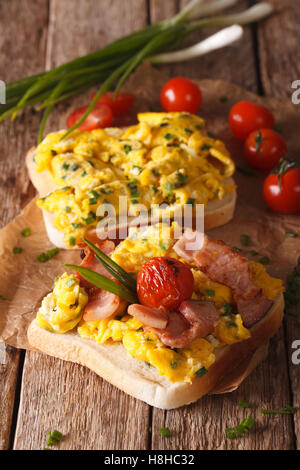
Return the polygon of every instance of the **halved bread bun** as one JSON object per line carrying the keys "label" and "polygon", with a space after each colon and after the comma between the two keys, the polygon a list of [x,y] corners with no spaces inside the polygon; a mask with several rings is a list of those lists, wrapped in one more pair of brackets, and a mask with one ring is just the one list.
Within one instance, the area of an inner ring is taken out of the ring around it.
{"label": "halved bread bun", "polygon": [[[227,193],[222,200],[209,201],[205,207],[204,220],[204,227],[205,231],[225,224],[233,218],[237,196],[236,189],[230,193]],[[43,197],[49,193],[54,191],[59,188],[54,182],[47,171],[36,173],[36,165],[33,158],[35,150],[35,147],[29,150],[26,156],[26,163],[31,181],[39,193],[40,197]],[[62,232],[55,228],[54,223],[54,214],[42,210],[48,236],[49,240],[56,246],[60,248],[68,248],[64,241],[64,236]],[[224,183],[234,185],[235,183],[233,178],[227,178]],[[90,232],[96,232],[93,227]],[[193,223],[195,223],[195,215],[194,219]]]}
{"label": "halved bread bun", "polygon": [[215,386],[234,371],[245,359],[250,357],[276,333],[280,326],[282,321],[284,305],[283,295],[279,294],[272,307],[263,318],[250,329],[252,337],[247,340],[220,348],[216,350],[216,361],[201,378],[195,378],[192,383],[186,383],[180,382],[172,383],[165,376],[160,376],[155,368],[151,367],[129,355],[122,343],[117,342],[100,345],[93,340],[83,338],[75,331],[62,334],[52,333],[37,326],[35,319],[30,325],[28,331],[28,338],[31,345],[43,352],[61,359],[78,363],[87,367],[112,384],[130,395],[158,408],[167,409],[177,408],[195,401],[213,390]]}

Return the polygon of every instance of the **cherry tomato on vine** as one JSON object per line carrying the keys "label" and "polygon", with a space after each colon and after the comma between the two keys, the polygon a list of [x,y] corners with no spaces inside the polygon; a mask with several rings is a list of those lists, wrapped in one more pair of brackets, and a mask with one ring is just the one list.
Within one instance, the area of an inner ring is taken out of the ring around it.
{"label": "cherry tomato on vine", "polygon": [[[99,128],[103,128],[108,127],[112,124],[113,115],[111,110],[109,106],[102,104],[104,105],[99,105],[91,112],[87,118],[78,128],[79,130],[84,131],[90,131]],[[70,114],[66,122],[69,129],[80,120],[88,108],[88,105],[83,107],[79,108]]]}
{"label": "cherry tomato on vine", "polygon": [[229,124],[234,136],[241,140],[245,140],[249,134],[253,131],[257,129],[264,128],[273,128],[275,123],[274,117],[271,111],[267,108],[263,106],[252,103],[248,101],[240,101],[234,105],[231,109],[229,113]]}
{"label": "cherry tomato on vine", "polygon": [[300,168],[293,162],[283,159],[282,158],[277,168],[272,171],[265,179],[263,187],[263,196],[268,206],[274,211],[285,214],[296,214],[300,212]]}
{"label": "cherry tomato on vine", "polygon": [[[116,94],[116,97],[114,97],[114,92],[106,92],[101,95],[98,101],[97,105],[104,104],[110,107],[114,116],[118,116],[127,112],[135,101],[135,95],[127,93],[120,92]],[[96,92],[91,95],[92,100],[96,97]]]}
{"label": "cherry tomato on vine", "polygon": [[161,104],[165,111],[170,112],[188,112],[192,114],[196,114],[200,108],[202,101],[202,96],[201,91],[197,84],[190,80],[186,78],[182,77],[176,77],[166,82],[161,91],[160,98]]}
{"label": "cherry tomato on vine", "polygon": [[143,264],[142,268],[139,272],[137,280],[137,292],[140,303],[146,306],[154,308],[163,307],[167,309],[177,309],[183,300],[191,298],[193,291],[194,279],[191,269],[183,263],[175,259],[167,257],[154,257]]}
{"label": "cherry tomato on vine", "polygon": [[244,156],[249,165],[255,168],[266,170],[270,170],[276,166],[281,158],[285,157],[287,149],[286,143],[282,136],[272,129],[258,129],[249,134],[244,144]]}

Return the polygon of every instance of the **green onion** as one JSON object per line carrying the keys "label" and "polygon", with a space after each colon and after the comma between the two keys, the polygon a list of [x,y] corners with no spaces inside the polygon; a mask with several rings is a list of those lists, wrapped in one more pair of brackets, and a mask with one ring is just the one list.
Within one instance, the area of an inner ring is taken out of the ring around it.
{"label": "green onion", "polygon": [[31,235],[31,229],[28,227],[24,228],[21,232],[21,234],[23,237],[27,237]]}
{"label": "green onion", "polygon": [[242,246],[248,246],[250,243],[250,237],[248,235],[244,234],[243,233],[240,237],[240,239]]}
{"label": "green onion", "polygon": [[91,242],[88,239],[84,238],[85,243],[96,253],[96,257],[99,262],[115,277],[123,284],[124,284],[127,289],[132,290],[135,294],[136,290],[136,282],[134,278],[120,266],[116,263],[108,256],[104,253],[96,246]]}
{"label": "green onion", "polygon": [[294,414],[296,411],[293,407],[289,405],[285,405],[284,408],[280,409],[261,409],[260,411],[261,413],[266,415],[266,414],[270,415],[270,414],[274,415],[287,414]]}
{"label": "green onion", "polygon": [[159,431],[161,436],[164,437],[169,437],[171,436],[171,432],[169,428],[160,428],[160,430]]}
{"label": "green onion", "polygon": [[2,295],[0,295],[0,300],[4,301],[7,299]]}
{"label": "green onion", "polygon": [[199,369],[195,374],[196,377],[199,378],[200,378],[205,375],[208,371],[205,367],[203,367]]}
{"label": "green onion", "polygon": [[243,407],[244,408],[250,408],[250,404],[248,402],[244,401],[240,401],[239,405]]}
{"label": "green onion", "polygon": [[13,250],[14,255],[15,254],[19,254],[22,253],[23,249],[19,247],[14,247]]}
{"label": "green onion", "polygon": [[205,296],[214,297],[215,295],[215,290],[206,289],[205,292]]}
{"label": "green onion", "polygon": [[60,442],[63,436],[62,433],[56,430],[52,431],[54,432],[49,431],[47,434],[47,445],[48,447],[52,447],[55,443],[56,444]]}
{"label": "green onion", "polygon": [[228,439],[233,439],[241,437],[248,431],[250,431],[253,427],[255,422],[253,418],[250,416],[248,418],[244,419],[241,423],[241,424],[231,428],[226,428],[226,435]]}
{"label": "green onion", "polygon": [[264,265],[269,263],[270,261],[269,257],[268,256],[264,256],[262,257],[257,261],[260,263]]}
{"label": "green onion", "polygon": [[292,232],[285,232],[285,237],[290,238],[298,237],[296,236],[298,235]]}
{"label": "green onion", "polygon": [[37,260],[42,263],[46,262],[49,260],[59,252],[59,248],[53,248],[53,249],[46,251],[48,252],[43,252],[41,253],[37,256]]}

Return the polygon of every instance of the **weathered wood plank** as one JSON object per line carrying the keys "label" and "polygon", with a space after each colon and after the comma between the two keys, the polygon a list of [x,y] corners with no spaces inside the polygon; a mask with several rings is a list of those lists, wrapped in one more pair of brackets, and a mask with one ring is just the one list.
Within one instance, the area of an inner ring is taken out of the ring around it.
{"label": "weathered wood plank", "polygon": [[[29,352],[26,356],[24,367],[21,402],[15,441],[15,449],[37,449],[45,447],[45,438],[47,431],[57,428],[67,436],[59,448],[72,449],[147,449],[149,420],[149,407],[129,397],[102,380],[88,369],[39,354]],[[115,0],[109,2],[109,7],[106,0],[76,0],[76,8],[74,8],[74,0],[52,1],[50,3],[50,27],[47,48],[47,66],[51,67],[101,47],[116,38],[146,25],[147,13],[146,0],[131,0],[130,9],[127,2]],[[64,127],[66,114],[80,104],[88,102],[90,93],[88,92],[68,103],[59,107],[50,118],[47,131],[54,130]],[[27,429],[34,429],[33,433],[28,434]],[[66,28],[66,17],[68,21]]]}
{"label": "weathered wood plank", "polygon": [[[47,0],[38,0],[33,3],[29,0],[20,1],[14,0],[7,2],[1,0],[0,5],[0,23],[1,27],[0,46],[0,79],[8,82],[25,75],[39,72],[44,67],[45,49],[45,40],[47,29],[48,15]],[[33,112],[26,112],[23,116],[17,119],[13,124],[8,121],[0,124],[0,190],[1,208],[0,223],[1,227],[10,221],[33,195],[33,191],[28,179],[24,165],[24,158],[26,150],[34,144],[39,120]],[[1,345],[2,355],[0,362],[0,388],[2,392],[0,406],[0,449],[8,449],[11,431],[12,418],[15,396],[15,392],[20,356],[20,352],[10,347],[6,347],[6,351]]]}
{"label": "weathered wood plank", "polygon": [[56,429],[62,432],[65,437],[59,446],[60,449],[71,449],[75,450],[88,449],[147,449],[147,431],[149,424],[149,408],[143,403],[128,396],[106,382],[86,368],[75,364],[69,363],[37,353],[32,352],[27,355],[24,367],[20,407],[14,449],[43,449],[46,445],[46,438],[47,432]]}
{"label": "weathered wood plank", "polygon": [[[245,382],[237,391],[227,395],[206,397],[195,404],[182,409],[166,412],[154,409],[152,427],[153,431],[152,444],[154,449],[266,449],[293,448],[293,434],[291,417],[283,417],[282,426],[277,426],[278,422],[269,420],[268,425],[266,420],[259,412],[260,407],[267,407],[275,405],[280,407],[290,402],[286,356],[283,333],[282,328],[271,343],[269,357]],[[256,76],[254,48],[251,28],[245,28],[244,37],[237,44],[189,63],[176,65],[171,68],[171,73],[200,78],[208,77],[213,78],[221,78],[241,85],[250,90],[257,91],[258,87]],[[255,417],[257,425],[254,431],[244,439],[236,441],[226,440],[225,428],[237,425],[248,414],[238,405],[241,400],[248,400],[252,405],[251,414]],[[162,427],[169,427],[174,435],[169,439],[161,438],[158,429]],[[158,19],[158,1],[152,0],[152,21]],[[246,8],[248,2],[239,2],[238,10]],[[164,5],[164,14],[168,13],[173,9]],[[197,33],[198,38],[204,37],[202,33]],[[181,6],[188,2],[184,1],[180,2]],[[174,6],[175,2],[168,2]]]}
{"label": "weathered wood plank", "polygon": [[[292,82],[300,78],[300,54],[299,50],[300,38],[300,31],[299,26],[300,14],[297,2],[291,2],[287,0],[272,0],[271,2],[274,6],[277,13],[262,24],[258,26],[258,31],[259,57],[261,72],[261,79],[263,88],[266,94],[274,95],[279,98],[291,97],[292,92],[294,91],[291,87]],[[285,333],[287,348],[287,355],[289,371],[289,375],[292,397],[292,403],[298,410],[300,406],[300,398],[299,394],[300,384],[300,364],[294,364],[292,361],[292,356],[295,351],[292,347],[295,341],[300,341],[300,312],[298,319],[286,316],[285,321]],[[294,425],[297,449],[300,449],[300,424],[297,415],[294,418]],[[293,156],[299,160],[298,155]],[[300,247],[299,249],[299,262],[300,260]]]}

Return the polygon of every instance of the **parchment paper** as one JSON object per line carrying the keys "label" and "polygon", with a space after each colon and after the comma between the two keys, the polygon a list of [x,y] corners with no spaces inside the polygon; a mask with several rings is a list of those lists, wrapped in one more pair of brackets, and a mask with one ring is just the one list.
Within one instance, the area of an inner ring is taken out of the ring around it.
{"label": "parchment paper", "polygon": [[[64,271],[63,263],[79,262],[79,254],[77,250],[60,250],[59,254],[46,263],[37,262],[37,255],[52,247],[48,240],[41,212],[33,199],[20,215],[0,231],[0,254],[1,258],[0,281],[0,295],[8,300],[0,300],[0,339],[16,348],[32,349],[27,340],[27,327],[34,317],[42,299],[51,289],[55,277]],[[209,231],[209,235],[214,238],[220,238],[230,245],[240,247],[240,234],[250,235],[251,245],[246,249],[259,251],[260,256],[269,256],[271,262],[267,267],[270,274],[285,279],[297,263],[300,252],[300,217],[278,215],[267,209],[261,195],[261,190],[264,174],[257,172],[258,177],[248,177],[236,171],[235,178],[238,188],[238,199],[234,219],[224,226]],[[232,136],[228,126],[227,116],[230,108],[234,103],[242,99],[266,105],[272,110],[288,144],[289,155],[297,159],[300,155],[300,108],[293,104],[288,100],[279,100],[259,97],[235,85],[219,80],[207,80],[198,81],[203,95],[203,103],[199,114],[206,120],[208,130],[226,143],[236,164],[244,164],[242,156],[242,144]],[[161,110],[159,103],[159,90],[168,77],[146,64],[137,70],[126,85],[126,89],[136,94],[137,98],[131,113],[118,121],[115,125],[127,125],[136,122],[136,112]],[[234,371],[230,379],[218,386],[214,393],[223,393],[234,390],[266,355],[266,345]],[[27,238],[21,237],[21,230],[26,227],[31,227],[32,235]],[[297,233],[297,238],[285,238],[285,231]],[[20,254],[13,254],[13,247],[21,247],[24,251]],[[24,159],[26,153],[28,149],[24,149]],[[221,100],[226,95],[227,101]]]}

